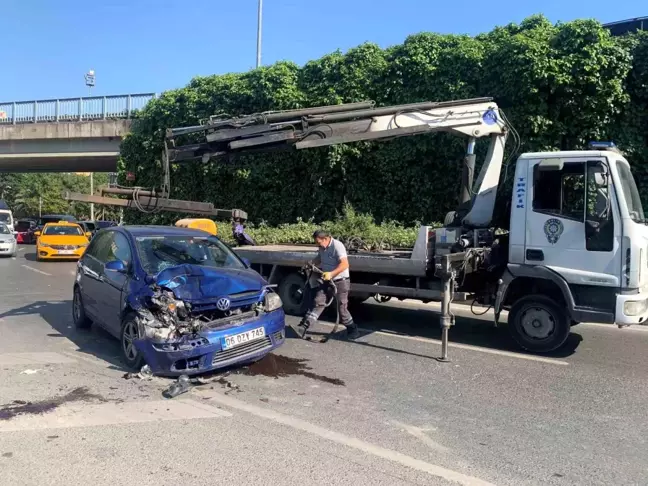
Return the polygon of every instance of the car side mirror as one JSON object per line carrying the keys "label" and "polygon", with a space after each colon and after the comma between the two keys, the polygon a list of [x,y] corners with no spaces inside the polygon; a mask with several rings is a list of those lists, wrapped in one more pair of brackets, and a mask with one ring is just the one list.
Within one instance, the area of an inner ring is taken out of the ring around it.
{"label": "car side mirror", "polygon": [[127,273],[127,268],[123,261],[118,260],[114,260],[114,261],[107,262],[105,265],[105,270],[113,271],[119,273]]}
{"label": "car side mirror", "polygon": [[92,236],[92,232],[86,232],[85,235],[88,239],[89,238]]}
{"label": "car side mirror", "polygon": [[18,235],[18,231],[13,230],[15,231],[11,232],[13,233],[13,236],[17,236]]}
{"label": "car side mirror", "polygon": [[246,258],[241,258],[242,261],[248,268],[251,267],[251,262]]}
{"label": "car side mirror", "polygon": [[34,234],[36,236],[41,236],[41,232],[39,231],[35,231]]}

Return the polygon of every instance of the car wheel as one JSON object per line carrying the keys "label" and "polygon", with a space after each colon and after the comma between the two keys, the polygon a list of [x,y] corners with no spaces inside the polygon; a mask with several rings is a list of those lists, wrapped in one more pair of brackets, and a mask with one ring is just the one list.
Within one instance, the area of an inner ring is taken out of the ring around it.
{"label": "car wheel", "polygon": [[73,317],[74,323],[76,328],[83,329],[88,329],[91,325],[91,321],[86,315],[84,307],[80,290],[78,286],[75,286],[73,296]]}
{"label": "car wheel", "polygon": [[525,350],[538,353],[548,353],[561,347],[565,342],[570,334],[571,322],[567,315],[567,311],[547,297],[540,295],[530,295],[519,300],[513,305],[509,314],[509,331],[516,342]]}
{"label": "car wheel", "polygon": [[140,369],[144,364],[144,360],[135,345],[135,340],[139,339],[139,327],[133,314],[128,314],[123,321],[120,340],[121,342],[122,353],[127,366],[133,369]]}

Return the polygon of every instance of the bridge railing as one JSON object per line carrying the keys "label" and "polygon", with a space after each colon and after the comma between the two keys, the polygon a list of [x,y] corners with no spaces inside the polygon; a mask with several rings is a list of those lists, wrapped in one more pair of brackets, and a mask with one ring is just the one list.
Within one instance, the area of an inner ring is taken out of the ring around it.
{"label": "bridge railing", "polygon": [[40,123],[48,123],[118,119],[127,119],[132,117],[136,112],[140,110],[152,99],[157,96],[153,93],[110,96],[102,96],[82,98],[74,98],[16,102],[6,102],[0,103],[0,125],[9,124]]}

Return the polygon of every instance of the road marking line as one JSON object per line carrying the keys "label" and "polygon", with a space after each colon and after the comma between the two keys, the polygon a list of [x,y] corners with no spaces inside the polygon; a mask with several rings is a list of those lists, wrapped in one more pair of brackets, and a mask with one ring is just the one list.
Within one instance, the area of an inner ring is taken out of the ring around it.
{"label": "road marking line", "polygon": [[418,439],[424,444],[433,449],[440,452],[446,453],[450,452],[450,449],[438,443],[428,436],[426,433],[432,430],[436,430],[437,429],[422,428],[396,421],[392,421],[393,424],[402,429],[409,434]]}
{"label": "road marking line", "polygon": [[23,267],[32,271],[48,276],[52,276],[52,274],[48,273],[24,264],[20,266]]}
{"label": "road marking line", "polygon": [[[543,357],[487,348],[471,345],[450,342],[449,347],[457,348],[513,358],[539,362],[563,366],[567,366],[571,363],[553,358],[545,358]],[[380,331],[364,328],[358,328],[360,332],[365,332],[369,334],[379,335],[407,340],[436,344],[441,345],[441,341],[436,339],[405,335],[384,331]],[[320,325],[332,328],[333,324],[319,322],[318,325]]]}
{"label": "road marking line", "polygon": [[132,402],[116,402],[95,404],[81,403],[72,403],[61,406],[49,412],[37,415],[20,415],[8,420],[0,420],[0,433],[6,432],[66,428],[86,427],[168,421],[231,417],[233,413],[189,399],[181,399],[172,401],[167,400]]}
{"label": "road marking line", "polygon": [[[593,323],[582,323],[578,326],[593,327],[600,327],[614,330],[617,332],[621,331],[622,332],[629,331],[648,332],[648,326],[644,325],[634,325],[626,327],[619,329],[615,324]],[[576,332],[578,329],[576,327]]]}
{"label": "road marking line", "polygon": [[26,365],[63,364],[67,364],[76,363],[77,361],[58,353],[52,352],[34,352],[32,353],[6,353],[0,354],[0,366]]}
{"label": "road marking line", "polygon": [[388,460],[406,467],[467,486],[494,486],[492,483],[414,458],[393,450],[381,447],[325,428],[305,421],[298,418],[282,414],[273,410],[260,407],[214,392],[200,391],[199,393],[210,397],[212,401],[234,409],[243,411],[262,418],[270,420],[342,445],[362,451],[368,454]]}

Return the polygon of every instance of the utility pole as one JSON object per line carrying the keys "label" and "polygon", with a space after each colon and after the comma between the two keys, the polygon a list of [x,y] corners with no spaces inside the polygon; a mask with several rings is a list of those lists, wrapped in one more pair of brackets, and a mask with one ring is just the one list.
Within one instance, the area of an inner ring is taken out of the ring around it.
{"label": "utility pole", "polygon": [[[90,70],[84,75],[86,85],[88,87],[90,98],[92,95],[92,89],[95,85],[95,74],[94,70]],[[94,192],[93,181],[93,172],[90,172],[90,192],[91,196]],[[94,203],[90,203],[90,220],[94,222]]]}
{"label": "utility pole", "polygon": [[258,0],[258,14],[257,37],[257,57],[256,66],[258,69],[261,65],[261,57],[262,35],[262,14],[263,0]]}

